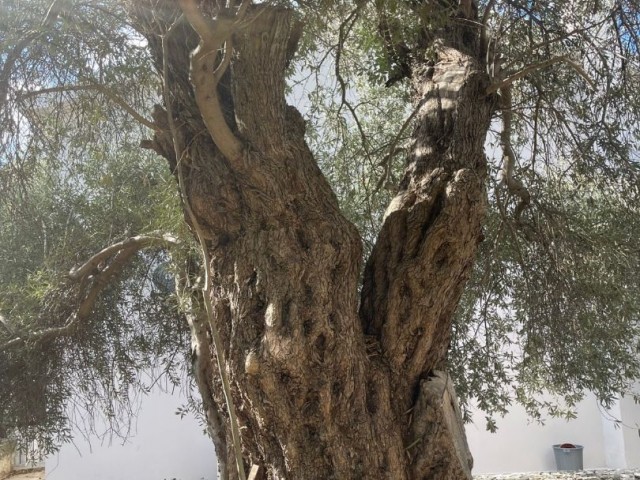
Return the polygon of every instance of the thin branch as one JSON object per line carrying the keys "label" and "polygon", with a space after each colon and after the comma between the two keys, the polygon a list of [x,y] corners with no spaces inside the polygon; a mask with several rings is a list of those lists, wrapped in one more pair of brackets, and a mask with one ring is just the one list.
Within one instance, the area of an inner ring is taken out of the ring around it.
{"label": "thin branch", "polygon": [[76,324],[79,318],[77,312],[75,312],[71,315],[70,315],[64,325],[59,327],[54,327],[43,329],[33,332],[28,333],[22,336],[18,336],[0,345],[0,352],[25,343],[28,342],[37,342],[45,340],[49,338],[62,336],[70,331]]}
{"label": "thin branch", "polygon": [[523,210],[530,204],[531,198],[529,192],[522,182],[514,177],[514,173],[516,157],[511,144],[512,118],[512,108],[511,87],[506,87],[501,89],[502,105],[502,114],[503,128],[500,137],[500,141],[503,152],[502,182],[505,184],[510,194],[518,196],[521,200],[516,207],[514,215],[517,222]]}
{"label": "thin branch", "polygon": [[543,61],[527,65],[518,71],[499,82],[494,83],[489,86],[486,91],[486,95],[490,95],[508,87],[516,81],[526,76],[531,73],[548,67],[556,63],[563,62],[572,67],[580,76],[584,78],[591,87],[595,89],[595,82],[591,80],[583,68],[574,61],[570,59],[565,55],[561,55]]}
{"label": "thin branch", "polygon": [[105,86],[100,84],[95,84],[94,88],[118,105],[124,110],[132,116],[135,120],[153,130],[159,130],[157,126],[153,123],[140,114],[132,107],[112,90]]}
{"label": "thin branch", "polygon": [[335,66],[335,74],[341,90],[341,102],[335,115],[339,115],[343,106],[346,106],[355,122],[360,136],[363,149],[366,156],[370,163],[373,163],[371,157],[369,150],[367,146],[368,140],[354,107],[347,99],[347,85],[340,71],[340,65],[342,52],[346,38],[350,32],[358,18],[359,12],[365,4],[362,2],[358,2],[355,8],[340,26],[338,44],[336,47]]}
{"label": "thin branch", "polygon": [[[608,20],[606,18],[597,22],[589,24],[583,27],[573,29],[573,30],[559,34],[552,38],[547,38],[545,35],[545,40],[533,44],[525,51],[519,54],[519,58],[527,58],[527,56],[533,56],[536,51],[542,48],[549,49],[550,46],[568,39],[573,36],[585,33],[592,29],[602,26]],[[506,65],[503,69],[508,70],[511,65]],[[589,38],[588,37],[581,37],[583,38]]]}
{"label": "thin branch", "polygon": [[218,84],[230,64],[233,52],[233,46],[232,39],[228,38],[225,43],[224,48],[224,55],[222,60],[213,73],[215,79]]}
{"label": "thin branch", "polygon": [[94,276],[92,286],[80,304],[77,311],[77,317],[81,319],[85,318],[90,314],[97,299],[100,293],[116,276],[120,274],[129,261],[142,247],[130,249],[122,249],[117,252],[110,264]]}
{"label": "thin branch", "polygon": [[374,194],[378,192],[386,182],[390,173],[392,160],[394,155],[397,150],[396,147],[401,137],[426,101],[423,99],[416,106],[411,113],[405,120],[389,146],[388,153],[379,164],[384,166],[384,174],[378,181],[373,193]]}
{"label": "thin branch", "polygon": [[592,89],[596,89],[596,83],[592,80],[584,69],[575,61],[571,59],[565,59],[564,62],[574,69],[574,71],[580,75],[589,85]]}
{"label": "thin branch", "polygon": [[60,3],[64,0],[54,0],[51,4],[44,19],[41,24],[39,29],[31,32],[16,44],[12,51],[8,54],[0,72],[0,111],[4,107],[4,103],[6,102],[9,89],[9,83],[12,71],[15,64],[24,50],[31,43],[41,37],[45,33],[44,29],[51,27],[58,17],[61,11]]}
{"label": "thin branch", "polygon": [[78,91],[86,91],[93,90],[97,91],[115,103],[132,116],[136,121],[149,128],[156,131],[160,130],[157,125],[140,114],[121,97],[108,87],[104,85],[96,83],[82,85],[64,85],[36,90],[19,92],[18,97],[26,99],[45,94]]}
{"label": "thin branch", "polygon": [[174,236],[167,234],[153,234],[149,235],[141,235],[128,238],[122,241],[109,246],[94,255],[82,265],[69,271],[69,277],[73,280],[78,280],[94,271],[98,265],[117,253],[123,250],[132,250],[137,251],[144,248],[152,246],[161,246],[174,245],[178,244],[178,240]]}
{"label": "thin branch", "polygon": [[495,0],[490,0],[487,5],[484,11],[482,19],[482,24],[485,29],[492,10],[495,3]]}
{"label": "thin branch", "polygon": [[196,313],[189,298],[185,316],[191,329],[192,339],[192,369],[197,386],[200,392],[207,423],[207,430],[213,441],[216,450],[219,476],[221,480],[229,480],[226,433],[221,413],[213,397],[214,391],[213,383],[214,379],[209,354],[212,344],[209,334],[210,328],[206,328],[208,321],[206,315],[202,315],[202,309]]}
{"label": "thin branch", "polygon": [[[123,270],[133,256],[139,251],[147,247],[176,245],[178,241],[173,236],[167,234],[160,236],[141,235],[129,238],[108,247],[99,252],[78,268],[72,269],[68,276],[72,281],[80,282],[81,286],[91,282],[91,286],[85,295],[82,286],[80,294],[84,296],[73,313],[67,319],[63,326],[47,328],[19,335],[0,346],[0,351],[28,342],[37,342],[63,335],[71,331],[79,321],[83,320],[89,316],[101,291],[111,283]],[[0,321],[11,334],[16,335],[11,332],[4,318],[0,315]],[[113,257],[108,266],[99,269],[100,264],[105,263]]]}
{"label": "thin branch", "polygon": [[481,21],[481,36],[480,34],[482,49],[483,47],[486,51],[487,58],[489,55],[489,43],[487,39],[487,31],[489,18],[493,8],[495,0],[490,0],[485,9]]}

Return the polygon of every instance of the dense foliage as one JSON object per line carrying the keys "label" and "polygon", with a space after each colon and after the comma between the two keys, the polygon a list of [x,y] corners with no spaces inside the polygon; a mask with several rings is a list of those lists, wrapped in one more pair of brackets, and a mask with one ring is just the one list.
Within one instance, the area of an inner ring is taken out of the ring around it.
{"label": "dense foliage", "polygon": [[[138,147],[143,132],[137,123],[98,90],[55,91],[57,84],[103,82],[117,86],[128,103],[139,107],[152,98],[150,81],[139,67],[147,60],[141,50],[116,32],[125,28],[114,9],[100,25],[86,21],[99,5],[91,5],[49,31],[38,32],[45,38],[26,47],[10,76],[13,87],[7,99],[13,109],[3,108],[0,211],[0,345],[31,333],[67,325],[80,302],[78,285],[67,277],[69,271],[106,246],[132,235],[160,230],[180,233],[182,226],[173,181],[163,162]],[[189,346],[188,331],[178,311],[174,292],[153,282],[153,273],[168,261],[166,252],[156,249],[141,253],[99,296],[91,315],[62,334],[0,350],[0,433],[10,433],[16,426],[24,435],[38,438],[45,451],[68,439],[73,427],[88,433],[105,434],[95,430],[94,417],[102,417],[111,428],[106,434],[127,436],[141,393],[157,384],[184,384]],[[9,52],[41,21],[48,4],[26,8],[18,2],[2,2],[2,48]]]}

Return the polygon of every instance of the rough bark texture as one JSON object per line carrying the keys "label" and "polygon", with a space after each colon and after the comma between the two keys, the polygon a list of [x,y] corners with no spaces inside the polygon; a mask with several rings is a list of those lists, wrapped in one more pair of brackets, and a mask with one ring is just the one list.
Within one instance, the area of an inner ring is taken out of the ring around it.
{"label": "rough bark texture", "polygon": [[[152,147],[168,159],[171,169],[183,168],[188,201],[208,239],[215,311],[214,327],[220,332],[242,434],[243,453],[247,466],[260,465],[261,476],[270,479],[469,479],[471,462],[451,381],[444,371],[452,317],[479,244],[485,205],[483,144],[493,106],[483,93],[487,82],[474,41],[477,36],[457,27],[415,49],[412,81],[419,110],[414,135],[415,142],[399,192],[390,206],[376,246],[366,266],[362,291],[358,299],[361,246],[358,232],[341,214],[335,197],[304,141],[305,124],[298,112],[284,102],[285,68],[290,59],[298,28],[289,10],[271,7],[252,7],[224,46],[236,49],[230,65],[213,91],[203,92],[203,66],[189,77],[189,54],[202,42],[186,21],[175,27],[169,42],[171,104],[178,137],[170,134],[165,106],[154,109],[154,121],[163,131],[156,134]],[[234,478],[228,422],[207,321],[192,316],[196,376],[203,398],[224,478]],[[133,18],[148,39],[161,72],[161,37],[180,13],[170,1],[151,10],[137,2],[130,5]],[[232,134],[243,146],[239,156],[221,145],[205,118],[224,118]],[[185,150],[176,160],[173,141]],[[212,51],[218,63],[224,62],[222,51]]]}

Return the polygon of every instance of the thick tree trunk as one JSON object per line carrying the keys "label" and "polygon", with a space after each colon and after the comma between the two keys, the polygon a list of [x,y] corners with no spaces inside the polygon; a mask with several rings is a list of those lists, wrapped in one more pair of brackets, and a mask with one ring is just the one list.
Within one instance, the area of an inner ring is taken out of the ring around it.
{"label": "thick tree trunk", "polygon": [[482,223],[484,219],[486,163],[483,147],[493,105],[485,97],[486,79],[474,57],[443,43],[438,48],[436,61],[418,63],[412,79],[419,110],[408,165],[398,193],[387,209],[382,229],[365,270],[360,313],[364,332],[378,341],[383,355],[389,366],[392,400],[396,413],[411,411],[404,440],[410,446],[409,478],[459,479],[469,477],[472,461],[467,446],[453,387],[445,371],[453,315],[472,267],[478,245],[482,238]]}
{"label": "thick tree trunk", "polygon": [[[157,107],[153,118],[164,131],[156,134],[152,147],[168,159],[172,169],[183,169],[188,202],[207,237],[215,314],[213,325],[220,333],[242,436],[242,454],[247,465],[259,465],[268,479],[469,479],[471,462],[451,381],[445,371],[451,321],[481,237],[485,200],[485,161],[483,145],[493,105],[485,98],[486,78],[467,45],[441,39],[430,62],[416,53],[413,81],[419,111],[411,156],[398,194],[390,206],[378,242],[366,266],[362,291],[358,299],[361,246],[357,231],[340,212],[335,197],[304,142],[304,123],[299,113],[284,102],[285,73],[297,27],[289,10],[256,6],[244,21],[251,27],[234,32],[235,57],[214,91],[203,90],[213,73],[198,63],[189,80],[188,57],[200,40],[185,21],[175,28],[168,42],[170,98],[177,135],[171,135],[165,107]],[[230,431],[208,323],[192,316],[196,373],[218,455],[222,460],[223,478],[234,478]],[[169,3],[151,15],[136,2],[131,9],[160,65],[162,56],[160,37],[179,14]],[[230,132],[212,131],[223,117]],[[174,141],[182,153],[176,159]],[[205,54],[222,57],[221,51]]]}

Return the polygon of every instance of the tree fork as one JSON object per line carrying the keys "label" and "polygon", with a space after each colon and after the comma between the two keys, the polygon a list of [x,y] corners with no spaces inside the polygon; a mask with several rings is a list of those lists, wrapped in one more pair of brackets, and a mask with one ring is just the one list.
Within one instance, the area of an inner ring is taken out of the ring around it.
{"label": "tree fork", "polygon": [[[228,67],[228,100],[214,82],[195,96],[185,69],[185,58],[198,43],[196,33],[185,29],[169,48],[171,109],[156,109],[153,119],[162,124],[162,111],[173,111],[177,134],[186,149],[183,158],[185,194],[206,234],[211,282],[211,299],[241,430],[243,454],[247,465],[259,465],[268,479],[377,479],[469,479],[471,463],[451,382],[444,370],[452,316],[473,262],[484,213],[486,168],[483,145],[493,106],[482,65],[459,40],[470,37],[455,29],[456,40],[436,40],[437,60],[422,58],[416,50],[412,78],[418,109],[412,154],[398,195],[389,208],[380,237],[366,268],[360,303],[358,297],[361,246],[358,233],[339,211],[337,200],[304,141],[304,126],[299,113],[284,101],[285,71],[298,31],[290,10],[257,5],[246,10],[247,28],[235,30],[232,39],[236,52]],[[239,162],[205,125],[202,98],[213,96],[233,110],[226,115],[228,131],[243,142],[243,153]],[[166,156],[173,169],[179,160],[168,147],[173,140],[157,132],[154,149]],[[154,55],[158,56],[158,22],[145,20],[146,34]],[[213,404],[224,404],[220,389],[213,390]],[[369,357],[371,343],[379,345],[382,355]],[[211,385],[220,385],[214,368],[210,368]],[[208,361],[216,361],[213,348]],[[213,76],[214,63],[206,70]]]}

